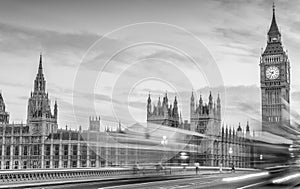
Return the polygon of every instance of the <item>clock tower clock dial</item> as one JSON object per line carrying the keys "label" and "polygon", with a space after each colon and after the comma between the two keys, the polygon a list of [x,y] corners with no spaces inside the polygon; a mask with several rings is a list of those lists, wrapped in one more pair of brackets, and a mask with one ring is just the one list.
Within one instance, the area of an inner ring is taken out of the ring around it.
{"label": "clock tower clock dial", "polygon": [[279,68],[276,66],[271,66],[267,68],[266,71],[266,78],[271,79],[269,80],[277,79],[279,75]]}
{"label": "clock tower clock dial", "polygon": [[278,28],[275,17],[275,9],[273,6],[273,16],[270,28],[268,32],[268,36],[267,45],[262,54],[260,60],[261,101],[262,107],[262,130],[268,130],[267,128],[286,125],[289,126],[290,122],[290,111],[289,107],[290,99],[290,63],[286,52],[283,47],[281,39],[281,34]]}

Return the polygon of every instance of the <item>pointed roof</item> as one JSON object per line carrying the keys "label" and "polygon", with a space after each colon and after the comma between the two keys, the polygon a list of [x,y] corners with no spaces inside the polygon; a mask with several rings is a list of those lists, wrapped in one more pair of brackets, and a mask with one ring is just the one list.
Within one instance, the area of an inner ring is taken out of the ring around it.
{"label": "pointed roof", "polygon": [[271,25],[269,30],[268,33],[269,36],[277,35],[281,35],[276,22],[275,13],[275,5],[273,2],[273,15]]}
{"label": "pointed roof", "polygon": [[242,129],[240,123],[239,124],[237,131],[242,131]]}
{"label": "pointed roof", "polygon": [[149,90],[148,101],[149,105],[151,102],[151,95]]}
{"label": "pointed roof", "polygon": [[218,91],[217,103],[220,103],[220,96]]}
{"label": "pointed roof", "polygon": [[194,94],[192,90],[191,100],[194,101]]}
{"label": "pointed roof", "polygon": [[203,103],[202,95],[200,93],[199,104],[202,105]]}
{"label": "pointed roof", "polygon": [[0,89],[0,102],[3,101],[2,92]]}
{"label": "pointed roof", "polygon": [[42,52],[40,55],[39,66],[38,70],[38,74],[43,74],[42,60]]}
{"label": "pointed roof", "polygon": [[248,120],[247,122],[246,131],[249,132],[250,132],[249,124]]}
{"label": "pointed roof", "polygon": [[212,96],[211,90],[209,96],[209,101],[212,101],[213,97]]}

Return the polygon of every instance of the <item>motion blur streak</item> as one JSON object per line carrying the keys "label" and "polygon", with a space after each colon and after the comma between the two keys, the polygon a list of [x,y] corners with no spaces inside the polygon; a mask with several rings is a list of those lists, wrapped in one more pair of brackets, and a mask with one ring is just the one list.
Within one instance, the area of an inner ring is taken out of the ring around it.
{"label": "motion blur streak", "polygon": [[235,177],[223,178],[222,181],[228,182],[232,181],[236,181],[246,179],[258,177],[267,175],[270,173],[266,172],[262,172],[260,173],[251,174]]}
{"label": "motion blur streak", "polygon": [[291,179],[293,179],[299,177],[300,177],[300,173],[298,173],[296,174],[290,175],[282,178],[276,179],[272,181],[274,184],[282,183],[287,181]]}

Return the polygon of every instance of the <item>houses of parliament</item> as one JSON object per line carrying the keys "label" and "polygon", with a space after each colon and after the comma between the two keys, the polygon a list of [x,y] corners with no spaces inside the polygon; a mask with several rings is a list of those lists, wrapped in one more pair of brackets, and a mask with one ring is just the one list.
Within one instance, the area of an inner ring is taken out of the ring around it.
{"label": "houses of parliament", "polygon": [[[91,167],[124,166],[136,164],[158,163],[164,153],[175,150],[170,147],[160,146],[160,140],[155,148],[151,148],[147,145],[154,142],[162,136],[149,136],[143,137],[127,133],[131,132],[120,127],[115,131],[111,131],[100,129],[102,127],[100,117],[90,117],[88,129],[84,130],[80,127],[76,130],[58,128],[59,106],[56,101],[52,104],[46,91],[46,82],[43,70],[43,58],[40,54],[37,74],[34,81],[33,90],[29,95],[26,124],[18,124],[10,123],[9,116],[3,96],[0,93],[0,169],[70,168]],[[173,104],[169,103],[167,92],[161,101],[159,96],[157,103],[153,103],[150,93],[145,104],[147,117],[147,123],[161,125],[161,129],[168,131],[175,131],[189,137],[182,151],[188,152],[189,157],[186,161],[191,164],[198,163],[205,166],[229,166],[233,164],[237,167],[253,167],[257,156],[251,144],[253,140],[250,131],[249,123],[244,124],[244,131],[240,123],[237,129],[221,125],[222,119],[221,115],[222,109],[219,94],[214,98],[211,92],[208,97],[207,104],[201,94],[198,100],[192,91],[190,101],[190,120],[184,122],[179,111],[177,97],[174,98]],[[289,116],[283,116],[285,111],[289,113],[289,108],[280,98],[289,103],[290,77],[290,69],[288,57],[282,47],[281,36],[275,18],[275,10],[273,7],[273,16],[268,35],[267,46],[260,60],[260,67],[262,103],[262,121],[272,126],[283,123],[289,124]],[[179,165],[182,161],[178,153],[166,160],[170,164]]]}

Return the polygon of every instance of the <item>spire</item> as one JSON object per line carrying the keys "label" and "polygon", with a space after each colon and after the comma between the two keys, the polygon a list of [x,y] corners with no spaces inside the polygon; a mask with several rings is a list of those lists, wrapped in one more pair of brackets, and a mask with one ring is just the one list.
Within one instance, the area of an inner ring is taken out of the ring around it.
{"label": "spire", "polygon": [[40,54],[40,58],[39,63],[38,72],[36,78],[34,82],[34,90],[35,92],[40,91],[44,92],[45,94],[45,89],[46,85],[45,87],[46,83],[43,75],[42,60],[42,54]]}
{"label": "spire", "polygon": [[209,101],[213,102],[212,101],[212,95],[210,90]]}
{"label": "spire", "polygon": [[55,99],[54,110],[54,116],[56,119],[57,120],[58,109],[57,102]]}
{"label": "spire", "polygon": [[218,92],[217,103],[219,106],[220,104],[220,96]]}
{"label": "spire", "polygon": [[157,106],[160,107],[161,107],[161,102],[160,97],[159,95]]}
{"label": "spire", "polygon": [[[2,96],[2,91],[0,91],[0,113],[1,111],[5,112],[5,105],[4,100]],[[1,123],[1,119],[0,121]]]}
{"label": "spire", "polygon": [[250,132],[249,123],[247,120],[246,132]]}
{"label": "spire", "polygon": [[271,24],[270,28],[268,32],[268,36],[271,37],[276,37],[278,35],[280,36],[281,35],[276,22],[275,13],[275,5],[273,1],[273,15]]}
{"label": "spire", "polygon": [[38,74],[43,74],[42,61],[42,53],[40,53],[40,58],[39,63]]}
{"label": "spire", "polygon": [[149,91],[148,100],[148,104],[151,104],[151,95]]}
{"label": "spire", "polygon": [[194,102],[194,95],[192,90],[191,101],[192,102]]}
{"label": "spire", "polygon": [[203,106],[203,102],[202,95],[200,93],[199,105],[202,106]]}
{"label": "spire", "polygon": [[240,123],[239,124],[237,131],[242,131],[242,129]]}
{"label": "spire", "polygon": [[147,102],[147,115],[148,117],[151,113],[151,108],[152,110],[151,103],[151,96],[149,91],[149,94]]}
{"label": "spire", "polygon": [[174,102],[174,106],[176,104],[177,106],[177,97],[175,96]]}
{"label": "spire", "polygon": [[212,109],[213,107],[213,98],[210,90],[209,101],[209,108]]}

